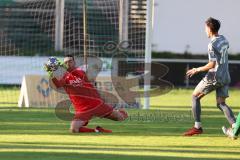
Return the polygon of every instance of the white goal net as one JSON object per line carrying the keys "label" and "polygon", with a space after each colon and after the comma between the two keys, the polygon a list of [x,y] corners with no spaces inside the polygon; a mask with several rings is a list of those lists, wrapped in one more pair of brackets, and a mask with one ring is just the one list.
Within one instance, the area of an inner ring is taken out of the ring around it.
{"label": "white goal net", "polygon": [[[146,0],[1,0],[0,3],[0,89],[0,106],[17,106],[21,86],[24,75],[33,75],[44,76],[43,64],[49,56],[56,56],[61,58],[67,54],[72,54],[80,59],[79,62],[84,63],[86,59],[87,64],[93,64],[96,62],[91,60],[96,58],[101,60],[101,68],[103,76],[110,76],[113,69],[116,76],[125,77],[129,75],[129,72],[133,73],[144,68],[144,63],[140,62],[136,65],[129,65],[125,62],[127,58],[144,58],[145,52],[146,16]],[[39,84],[35,89],[44,93],[48,91],[47,85],[44,80],[40,79]],[[122,57],[123,61],[113,62],[112,57]],[[47,99],[45,104],[39,101],[39,105],[49,105]],[[42,100],[47,98],[43,96]]]}

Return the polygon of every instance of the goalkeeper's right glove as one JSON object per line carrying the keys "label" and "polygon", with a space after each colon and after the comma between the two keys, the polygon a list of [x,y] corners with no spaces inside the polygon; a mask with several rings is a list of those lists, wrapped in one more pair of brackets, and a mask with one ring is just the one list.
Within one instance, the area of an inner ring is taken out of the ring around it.
{"label": "goalkeeper's right glove", "polygon": [[53,72],[46,63],[45,65],[44,63],[44,70],[49,74],[47,75],[51,78],[53,78]]}

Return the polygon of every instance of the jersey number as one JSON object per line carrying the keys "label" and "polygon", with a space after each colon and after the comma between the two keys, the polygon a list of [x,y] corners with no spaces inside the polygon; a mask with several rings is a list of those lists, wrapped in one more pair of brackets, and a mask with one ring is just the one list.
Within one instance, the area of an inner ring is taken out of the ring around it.
{"label": "jersey number", "polygon": [[224,45],[221,49],[220,54],[221,52],[221,57],[220,64],[224,64],[226,61],[227,54],[228,46],[229,45]]}

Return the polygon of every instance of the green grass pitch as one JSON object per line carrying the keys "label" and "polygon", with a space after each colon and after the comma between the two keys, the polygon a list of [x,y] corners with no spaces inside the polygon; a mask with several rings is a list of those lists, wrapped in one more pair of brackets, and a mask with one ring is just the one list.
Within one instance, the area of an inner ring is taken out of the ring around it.
{"label": "green grass pitch", "polygon": [[[129,110],[130,118],[126,121],[121,123],[100,119],[94,119],[89,126],[92,127],[99,125],[113,130],[113,134],[101,134],[97,133],[89,134],[73,134],[69,133],[69,122],[62,121],[56,118],[53,109],[21,109],[14,107],[15,103],[6,103],[10,100],[2,99],[3,95],[15,95],[17,96],[8,98],[17,100],[18,90],[14,89],[9,90],[5,89],[0,91],[0,160],[70,160],[74,159],[79,160],[137,160],[141,159],[146,160],[206,160],[238,160],[240,155],[240,140],[231,140],[225,137],[221,131],[221,125],[228,125],[223,114],[218,110],[215,104],[215,94],[213,93],[203,99],[202,104],[202,115],[204,130],[204,134],[192,137],[183,137],[182,133],[194,124],[190,113],[191,95],[192,90],[180,89],[175,89],[168,94],[152,98],[151,105],[151,110]],[[232,108],[236,115],[240,110],[240,98],[239,100],[240,91],[231,89],[230,93],[230,97],[227,102]]]}

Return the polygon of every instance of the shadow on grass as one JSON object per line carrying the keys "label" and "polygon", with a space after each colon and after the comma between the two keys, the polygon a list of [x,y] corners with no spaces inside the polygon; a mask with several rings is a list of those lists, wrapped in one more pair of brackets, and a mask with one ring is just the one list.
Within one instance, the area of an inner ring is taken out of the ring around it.
{"label": "shadow on grass", "polygon": [[[113,130],[113,134],[108,134],[108,136],[115,135],[127,136],[182,136],[183,132],[192,127],[193,121],[192,119],[183,119],[189,117],[180,117],[180,119],[171,119],[175,116],[180,115],[189,115],[189,111],[181,111],[175,112],[171,111],[147,110],[129,110],[130,116],[137,115],[137,117],[140,112],[140,118],[138,117],[134,119],[129,119],[125,122],[121,122],[121,123],[108,120],[100,119],[95,119],[90,122],[90,127],[95,127],[96,125],[100,125]],[[32,109],[5,108],[0,111],[0,119],[1,123],[0,128],[0,134],[15,134],[44,135],[71,135],[68,130],[70,122],[64,121],[57,119],[52,108],[46,109],[40,109],[36,108]],[[204,132],[206,133],[200,136],[205,137],[213,137],[218,135],[223,136],[221,132],[221,126],[226,123],[224,116],[221,112],[216,109],[216,112],[206,113],[208,114],[203,114]],[[143,119],[150,115],[153,116],[156,112],[162,114],[156,116],[162,116],[158,119]],[[96,134],[83,134],[79,134],[80,135],[85,135],[96,136]],[[213,116],[204,117],[204,116],[211,114]]]}
{"label": "shadow on grass", "polygon": [[[1,152],[0,159],[9,160],[13,160],[11,159],[18,160],[64,160],[68,159],[75,160],[82,160],[80,159],[89,160],[158,160],[162,159],[163,160],[219,160],[219,158],[204,158],[184,157],[180,157],[174,156],[168,155],[170,156],[154,156],[140,155],[142,156],[134,155],[114,154],[107,154],[101,153],[103,154],[97,153],[66,153],[46,152],[38,152],[40,151],[33,152],[29,152],[25,151],[27,152]],[[237,159],[232,159],[231,157],[231,160],[239,160]]]}
{"label": "shadow on grass", "polygon": [[[95,152],[93,151],[101,152],[112,151],[116,153],[117,152],[134,152],[145,153],[143,152],[149,153],[147,152],[160,153],[169,152],[174,154],[175,153],[180,154],[178,153],[197,154],[199,155],[204,154],[208,154],[212,155],[219,154],[224,154],[229,155],[236,156],[240,154],[240,151],[236,152],[228,151],[222,151],[227,148],[220,146],[212,146],[208,147],[208,146],[204,148],[200,146],[170,146],[172,147],[166,146],[157,146],[151,147],[153,146],[133,145],[129,146],[125,145],[115,145],[107,144],[109,145],[93,144],[86,144],[88,143],[83,144],[65,145],[65,143],[61,144],[62,143],[51,143],[50,145],[46,143],[42,144],[35,143],[34,146],[32,142],[30,146],[30,144],[22,143],[14,143],[9,142],[11,143],[0,143],[0,149],[8,149],[12,150],[19,149],[27,149],[25,150],[31,149],[37,151],[42,149],[47,150],[53,150],[57,151],[64,150],[73,152],[74,151],[78,151],[82,152],[86,151],[90,151]],[[206,148],[213,149],[222,149],[220,153],[218,150],[201,150]],[[234,148],[239,150],[239,147]],[[232,147],[229,149],[233,149]],[[192,149],[194,148],[195,150]]]}
{"label": "shadow on grass", "polygon": [[[24,135],[22,134],[29,135],[61,135],[84,136],[124,136],[166,136],[181,137],[184,131],[186,131],[192,124],[191,122],[187,123],[163,123],[165,122],[157,123],[144,123],[126,122],[124,123],[114,122],[107,120],[96,120],[98,119],[92,121],[89,125],[90,128],[94,128],[98,125],[102,126],[109,129],[113,129],[113,133],[109,134],[105,133],[77,133],[73,134],[69,132],[69,122],[48,121],[44,122],[25,121],[21,122],[1,122],[0,129],[0,135]],[[203,132],[205,133],[199,136],[203,137],[215,137],[219,135],[223,136],[221,129],[215,126],[211,126],[211,128],[206,127],[206,131]]]}
{"label": "shadow on grass", "polygon": [[[215,150],[221,149],[239,149],[239,151],[240,153],[240,146],[227,146],[227,148],[226,147],[221,145],[219,146],[215,146],[197,145],[170,145],[166,146],[160,145],[154,145],[148,144],[150,145],[134,144],[123,144],[125,145],[119,144],[103,144],[89,143],[74,141],[76,142],[6,142],[0,143],[3,146],[9,146],[11,149],[11,146],[24,145],[29,146],[27,145],[36,146],[57,146],[55,145],[64,146],[68,146],[70,147],[74,146],[79,146],[102,147],[106,147],[106,146],[115,148],[119,147],[128,148],[134,147],[145,148],[151,148],[155,149],[164,148],[178,149],[176,150],[183,149],[190,149],[190,150],[195,148],[202,149],[207,149],[205,148],[213,149],[217,149]],[[238,152],[236,152],[234,153],[238,153]]]}

